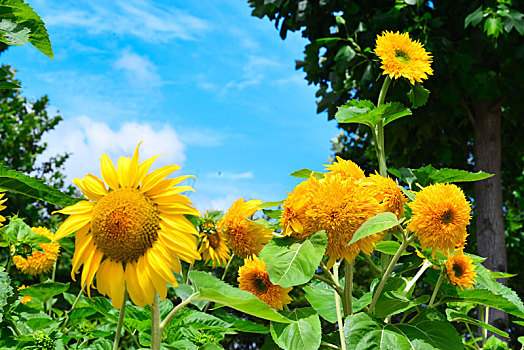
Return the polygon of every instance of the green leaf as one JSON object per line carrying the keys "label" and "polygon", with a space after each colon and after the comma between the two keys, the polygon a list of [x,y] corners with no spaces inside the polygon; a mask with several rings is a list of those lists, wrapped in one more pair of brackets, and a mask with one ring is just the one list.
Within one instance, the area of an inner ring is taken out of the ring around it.
{"label": "green leaf", "polygon": [[309,169],[301,169],[299,170],[294,172],[290,174],[291,176],[299,178],[304,178],[308,179],[312,175],[318,179],[322,179],[324,176],[324,174],[320,172],[315,172]]}
{"label": "green leaf", "polygon": [[337,317],[335,305],[335,291],[332,287],[325,283],[317,280],[314,280],[308,285],[304,287],[305,295],[306,298],[311,305],[318,313],[322,317],[329,322],[333,323],[337,322]]}
{"label": "green leaf", "polygon": [[320,38],[315,40],[316,44],[318,44],[322,46],[331,47],[335,45],[339,40],[343,40],[341,38],[337,37],[330,37],[326,38]]}
{"label": "green leaf", "polygon": [[412,115],[412,113],[410,109],[404,107],[401,103],[397,102],[391,102],[384,105],[385,107],[384,111],[382,115],[382,118],[384,118],[384,125],[386,125],[393,121],[402,117]]}
{"label": "green leaf", "polygon": [[413,300],[411,300],[408,298],[401,292],[394,290],[390,290],[382,293],[377,301],[374,311],[375,316],[381,318],[385,318],[385,317],[403,312],[415,306],[427,303],[430,299],[429,295],[423,295]]}
{"label": "green leaf", "polygon": [[214,315],[227,322],[231,324],[231,329],[242,332],[252,333],[265,334],[269,333],[269,329],[266,327],[248,320],[243,319],[233,314],[227,312],[223,309],[219,309],[214,311]]}
{"label": "green leaf", "polygon": [[327,244],[327,237],[323,230],[309,236],[305,240],[300,240],[293,237],[277,238],[273,238],[264,248],[260,254],[266,265],[270,280],[273,284],[281,286],[285,288],[302,284],[307,282],[311,279],[324,255]]}
{"label": "green leaf", "polygon": [[40,330],[44,329],[53,324],[57,323],[56,321],[48,317],[34,317],[36,318],[31,318],[27,320],[26,324],[34,331]]}
{"label": "green leaf", "polygon": [[408,324],[387,324],[364,313],[355,314],[346,318],[344,329],[345,338],[348,349],[396,349],[400,350],[409,349],[417,350],[422,349],[427,350],[431,349],[448,350],[463,349],[462,341],[455,329],[444,317],[432,308],[428,308]]}
{"label": "green leaf", "polygon": [[90,300],[88,305],[92,308],[97,311],[104,316],[109,320],[116,323],[118,321],[118,317],[115,312],[116,309],[114,309],[111,303],[107,298],[103,297],[95,297]]}
{"label": "green leaf", "polygon": [[504,332],[493,326],[470,317],[465,314],[455,310],[451,309],[446,309],[446,314],[448,321],[453,322],[463,322],[475,325],[486,329],[501,336],[505,337],[509,337],[508,333]]}
{"label": "green leaf", "polygon": [[[2,16],[2,22],[6,24],[0,27],[1,35],[0,40],[8,44],[24,44],[28,41],[40,51],[49,57],[53,59],[53,54],[48,34],[44,23],[37,13],[27,4],[22,0],[3,0],[0,5],[0,12]],[[7,21],[18,25],[14,27],[8,26]]]}
{"label": "green leaf", "polygon": [[436,183],[444,183],[467,182],[482,180],[493,176],[492,174],[488,174],[480,171],[475,173],[472,173],[467,171],[455,169],[443,168],[439,170],[435,169],[431,164],[417,169],[402,168],[398,169],[388,169],[390,173],[406,182],[411,188],[414,183],[418,183],[422,186],[427,186]]}
{"label": "green leaf", "polygon": [[483,15],[482,6],[478,8],[473,12],[468,15],[465,19],[464,28],[467,28],[470,24],[474,27],[478,25],[482,20],[483,19]]}
{"label": "green leaf", "polygon": [[[11,280],[7,272],[3,271],[0,271],[0,309],[1,311],[6,304],[7,306],[7,299],[11,296],[13,295],[13,290],[10,284]],[[3,318],[4,312],[0,312],[0,322],[1,322]]]}
{"label": "green leaf", "polygon": [[339,107],[335,117],[339,123],[358,123],[367,125],[371,127],[376,124],[377,120],[373,119],[371,112],[376,109],[374,103],[368,100],[351,100],[343,106]]}
{"label": "green leaf", "polygon": [[364,294],[358,299],[353,302],[353,311],[354,313],[358,312],[370,304],[372,300],[373,295],[374,294],[370,291]]}
{"label": "green leaf", "polygon": [[[384,253],[391,255],[393,255],[397,252],[400,247],[399,243],[395,241],[381,241],[376,243],[375,250]],[[406,251],[405,251],[401,254],[402,256],[406,255],[410,255],[410,253]]]}
{"label": "green leaf", "polygon": [[428,99],[430,92],[430,91],[424,88],[421,83],[416,83],[416,84],[412,86],[410,92],[408,93],[409,99],[412,104],[412,108],[417,108],[422,106],[425,105]]}
{"label": "green leaf", "polygon": [[45,282],[38,284],[32,285],[24,289],[19,291],[19,294],[33,297],[45,303],[54,296],[61,294],[66,291],[67,291],[69,287],[69,283],[65,284],[56,282]]}
{"label": "green leaf", "polygon": [[200,271],[190,271],[188,275],[196,291],[193,299],[205,300],[219,303],[245,313],[261,318],[277,322],[287,323],[294,322],[280,314],[266,304],[251,293],[235,288],[228,284],[219,280],[215,277],[207,273]]}
{"label": "green leaf", "polygon": [[350,62],[356,55],[356,53],[353,48],[352,48],[348,45],[347,45],[340,48],[335,57],[335,61],[342,61],[346,63]]}
{"label": "green leaf", "polygon": [[15,83],[11,82],[4,81],[0,81],[0,89],[12,89],[21,88],[21,86]]}
{"label": "green leaf", "polygon": [[346,23],[345,19],[341,16],[336,16],[335,19],[337,24],[341,25],[345,25]]}
{"label": "green leaf", "polygon": [[265,202],[260,204],[259,207],[259,209],[266,209],[275,207],[279,206],[285,202],[283,200],[281,201]]}
{"label": "green leaf", "polygon": [[277,210],[263,209],[263,213],[270,218],[273,219],[279,220],[281,218],[282,214],[282,210]]}
{"label": "green leaf", "polygon": [[319,348],[321,340],[322,331],[319,317],[313,308],[302,308],[291,311],[283,311],[282,314],[295,321],[294,323],[286,324],[272,322],[270,327],[272,338],[278,346],[286,350],[293,350],[297,349],[306,350],[315,350]]}
{"label": "green leaf", "polygon": [[524,35],[524,15],[521,13],[515,10],[511,9],[508,14],[507,18],[509,18],[512,24],[520,35]]}
{"label": "green leaf", "polygon": [[496,278],[509,278],[514,277],[519,275],[517,274],[513,274],[509,273],[501,272],[490,271],[489,274],[490,272],[491,277]]}
{"label": "green leaf", "polygon": [[50,186],[45,184],[40,180],[17,171],[11,170],[0,164],[0,188],[41,200],[62,207],[69,206],[75,204],[82,199],[72,197]]}
{"label": "green leaf", "polygon": [[384,212],[376,215],[369,219],[363,224],[359,228],[355,233],[350,241],[347,245],[348,246],[363,238],[367,237],[373,234],[378,233],[396,226],[401,223],[397,218],[395,214],[388,212]]}
{"label": "green leaf", "polygon": [[501,19],[497,17],[488,17],[485,22],[484,25],[484,30],[487,34],[488,36],[492,36],[496,37],[503,32],[503,27]]}

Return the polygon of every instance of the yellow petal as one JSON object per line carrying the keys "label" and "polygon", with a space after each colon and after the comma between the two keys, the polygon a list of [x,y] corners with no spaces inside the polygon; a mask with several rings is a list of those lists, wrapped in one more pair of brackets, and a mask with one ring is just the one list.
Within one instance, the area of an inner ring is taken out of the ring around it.
{"label": "yellow petal", "polygon": [[96,249],[93,243],[92,235],[77,235],[75,239],[75,251],[72,260],[72,265],[71,276],[74,281],[77,281],[75,276],[79,271],[80,266],[84,263],[84,258],[92,249]]}
{"label": "yellow petal", "polygon": [[142,181],[143,181],[147,174],[153,162],[160,156],[158,155],[148,159],[140,164],[138,167],[138,171],[136,179],[134,185],[133,183],[133,188],[137,188]]}
{"label": "yellow petal", "polygon": [[154,298],[155,294],[155,290],[145,267],[145,261],[142,255],[137,262],[137,276],[138,282],[141,288],[142,292],[147,304],[152,305]]}
{"label": "yellow petal", "polygon": [[72,233],[81,229],[90,223],[91,219],[91,215],[74,215],[76,216],[71,216],[66,219],[61,225],[53,237],[52,242],[58,241],[63,238]]}
{"label": "yellow petal", "polygon": [[95,203],[88,201],[80,201],[75,204],[54,212],[52,213],[60,213],[69,215],[90,214],[95,205]]}
{"label": "yellow petal", "polygon": [[104,254],[101,250],[94,248],[91,253],[85,260],[81,278],[82,287],[86,284],[87,293],[89,298],[91,299],[90,291],[94,276],[100,264],[102,258]]}
{"label": "yellow petal", "polygon": [[109,260],[109,272],[111,277],[109,280],[109,287],[111,295],[112,303],[115,308],[120,309],[123,302],[125,289],[125,275],[122,263]]}
{"label": "yellow petal", "polygon": [[109,259],[105,259],[100,265],[96,273],[96,285],[97,289],[100,294],[105,295],[111,297],[110,286],[110,281],[112,277],[109,271]]}
{"label": "yellow petal", "polygon": [[149,249],[145,255],[148,265],[154,269],[157,274],[161,276],[164,280],[174,286],[177,285],[176,279],[170,269],[162,259],[162,255],[158,253],[154,245],[153,248]]}
{"label": "yellow petal", "polygon": [[136,262],[129,262],[126,264],[125,273],[126,287],[130,297],[134,304],[140,307],[144,307],[147,303],[142,293],[142,291],[138,282],[136,267]]}
{"label": "yellow petal", "polygon": [[131,162],[130,158],[126,157],[120,157],[118,161],[117,168],[117,174],[119,182],[122,188],[129,188],[134,181],[134,176],[131,182]]}
{"label": "yellow petal", "polygon": [[150,196],[154,196],[160,194],[164,192],[168,189],[172,188],[182,181],[190,177],[197,178],[193,175],[187,175],[185,176],[178,177],[171,179],[167,179],[159,181],[155,186],[151,187],[148,191],[148,195]]}
{"label": "yellow petal", "polygon": [[144,255],[144,266],[146,271],[150,277],[151,281],[153,284],[155,289],[159,295],[162,299],[164,301],[167,295],[167,284],[165,280],[155,271],[155,269],[150,266],[148,260],[147,260]]}
{"label": "yellow petal", "polygon": [[162,205],[158,203],[155,200],[155,204],[158,204],[157,208],[157,209],[161,214],[174,215],[182,215],[186,214],[190,215],[201,216],[200,212],[197,209],[189,207],[190,206],[184,205],[173,204],[167,205]]}
{"label": "yellow petal", "polygon": [[154,171],[146,176],[142,182],[140,189],[141,193],[146,193],[155,186],[168,175],[177,170],[181,168],[176,165],[167,165],[169,166],[162,167]]}
{"label": "yellow petal", "polygon": [[87,174],[84,178],[83,181],[85,187],[89,189],[89,191],[96,194],[100,196],[104,196],[108,194],[108,191],[103,181],[97,177],[91,174]]}
{"label": "yellow petal", "polygon": [[92,201],[97,201],[101,199],[102,195],[92,192],[85,184],[83,179],[77,178],[73,178],[73,183],[81,190],[85,197]]}
{"label": "yellow petal", "polygon": [[101,171],[102,177],[104,181],[108,186],[114,190],[118,189],[119,187],[119,183],[117,173],[114,166],[112,162],[106,154],[101,155]]}

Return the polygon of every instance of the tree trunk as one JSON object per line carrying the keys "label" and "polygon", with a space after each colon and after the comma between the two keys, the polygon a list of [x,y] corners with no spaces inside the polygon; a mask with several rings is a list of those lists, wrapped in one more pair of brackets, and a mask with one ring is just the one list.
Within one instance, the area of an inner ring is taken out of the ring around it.
{"label": "tree trunk", "polygon": [[[494,174],[491,178],[475,182],[476,226],[478,255],[488,258],[483,264],[488,270],[506,272],[507,267],[505,234],[504,233],[501,170],[501,106],[498,101],[480,100],[475,102],[474,153],[474,158],[476,170]],[[508,330],[508,315],[502,311],[491,308],[489,314],[489,323],[503,330]],[[506,280],[502,279],[501,283],[506,284]]]}

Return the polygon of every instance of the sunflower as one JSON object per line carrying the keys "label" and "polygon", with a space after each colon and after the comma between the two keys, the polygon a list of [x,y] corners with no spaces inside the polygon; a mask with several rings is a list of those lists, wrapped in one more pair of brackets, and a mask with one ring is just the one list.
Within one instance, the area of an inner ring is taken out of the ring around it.
{"label": "sunflower", "polygon": [[[5,194],[6,193],[0,193],[0,211],[1,211],[7,207],[3,205],[2,204],[8,199],[6,198],[2,200],[2,199]],[[6,219],[1,214],[0,216],[0,227],[4,224],[2,224]]]}
{"label": "sunflower", "polygon": [[244,260],[244,266],[240,267],[238,280],[240,289],[252,293],[271,307],[275,309],[282,310],[284,305],[289,304],[292,300],[288,294],[291,291],[292,287],[286,288],[271,283],[266,266],[262,259],[259,260],[255,255],[252,259],[248,258]]}
{"label": "sunflower", "polygon": [[421,43],[417,41],[412,41],[407,33],[383,31],[382,35],[377,36],[375,53],[381,60],[383,72],[391,78],[396,78],[403,77],[408,79],[412,85],[416,82],[422,82],[422,79],[427,79],[428,75],[432,75],[433,71],[431,67],[432,59],[431,55],[426,51]]}
{"label": "sunflower", "polygon": [[[24,257],[17,255],[13,256],[13,262],[15,265],[22,273],[27,274],[36,275],[49,272],[53,268],[55,261],[59,258],[60,245],[57,243],[38,243],[43,252],[33,251],[31,255]],[[52,241],[54,236],[46,227],[34,227],[30,230],[39,235],[44,236]]]}
{"label": "sunflower", "polygon": [[263,202],[260,200],[251,200],[244,203],[244,199],[239,199],[233,203],[232,207],[228,211],[226,215],[217,223],[218,229],[225,234],[226,238],[234,253],[244,259],[259,254],[265,244],[271,240],[273,230],[269,229],[262,225],[247,219],[259,209],[258,206]]}
{"label": "sunflower", "polygon": [[[25,305],[26,304],[31,301],[32,301],[32,297],[30,296],[25,296],[25,294],[20,302],[20,303]],[[22,285],[16,289],[19,291],[27,288],[27,286],[23,285]]]}
{"label": "sunflower", "polygon": [[368,255],[373,251],[375,243],[383,238],[381,234],[375,234],[359,240],[347,247],[357,229],[368,219],[382,211],[381,205],[365,187],[353,181],[343,179],[341,174],[336,174],[320,180],[312,178],[311,190],[309,194],[310,205],[307,214],[315,224],[316,231],[325,230],[328,240],[326,253],[329,257],[328,267],[332,266],[336,260],[343,257],[350,263],[361,250]]}
{"label": "sunflower", "polygon": [[467,243],[467,236],[470,235],[466,232],[464,235],[455,246],[455,251],[462,251],[464,250]]}
{"label": "sunflower", "polygon": [[292,235],[300,239],[303,239],[315,232],[315,227],[314,223],[306,214],[308,207],[309,200],[307,196],[311,182],[310,180],[306,180],[295,187],[292,193],[288,192],[288,196],[284,202],[282,208],[282,215],[280,219],[282,230],[282,234],[286,236]]}
{"label": "sunflower", "polygon": [[439,183],[423,188],[416,196],[416,200],[408,204],[413,214],[406,229],[416,234],[423,248],[429,247],[434,250],[439,250],[445,254],[449,251],[453,251],[455,247],[464,236],[466,232],[466,227],[470,221],[470,217],[471,208],[469,203],[466,199],[462,190],[453,184],[445,184]]}
{"label": "sunflower", "polygon": [[201,254],[206,263],[211,259],[213,263],[213,268],[217,265],[225,265],[230,258],[230,251],[226,243],[223,233],[216,230],[215,223],[211,220],[204,220],[201,226],[202,230],[200,236],[202,239],[200,247],[198,252]]}
{"label": "sunflower", "polygon": [[337,174],[341,175],[343,180],[351,179],[355,181],[361,180],[365,175],[363,170],[355,163],[350,160],[345,160],[337,156],[336,161],[332,164],[325,165],[326,170],[329,171],[324,175],[327,177]]}
{"label": "sunflower", "polygon": [[368,188],[374,197],[381,203],[384,212],[390,212],[396,215],[398,219],[402,218],[404,215],[404,205],[407,201],[407,198],[405,197],[397,183],[389,177],[384,177],[378,174],[373,174],[368,177],[363,185]]}
{"label": "sunflower", "polygon": [[454,285],[460,287],[463,291],[465,287],[467,289],[472,289],[476,283],[475,276],[476,278],[475,266],[472,262],[472,260],[469,255],[465,255],[462,251],[454,252],[454,255],[448,255],[448,259],[446,262],[446,268],[447,276],[450,282]]}
{"label": "sunflower", "polygon": [[132,158],[120,157],[116,169],[107,155],[101,156],[101,173],[104,181],[90,174],[81,179],[75,178],[74,182],[90,201],[81,201],[57,212],[70,215],[56,232],[54,239],[58,240],[76,231],[74,253],[71,272],[73,280],[81,265],[84,265],[81,277],[82,288],[86,285],[88,296],[96,273],[96,286],[100,293],[110,297],[115,308],[121,308],[125,289],[136,306],[152,305],[156,291],[163,300],[167,294],[167,283],[177,287],[177,282],[172,272],[180,273],[181,267],[179,259],[192,263],[200,257],[197,251],[197,230],[184,216],[184,214],[201,216],[199,212],[193,208],[189,199],[179,193],[193,189],[187,186],[174,186],[191,176],[183,176],[172,179],[164,178],[181,167],[174,165],[162,167],[148,174],[150,168],[156,157],[151,158],[139,164],[139,144]]}

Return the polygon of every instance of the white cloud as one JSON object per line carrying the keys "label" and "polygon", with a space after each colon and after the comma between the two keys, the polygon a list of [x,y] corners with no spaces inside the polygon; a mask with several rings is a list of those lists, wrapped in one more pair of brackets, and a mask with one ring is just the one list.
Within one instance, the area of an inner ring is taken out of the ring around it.
{"label": "white cloud", "polygon": [[148,57],[139,55],[129,50],[124,50],[115,63],[115,68],[124,70],[130,83],[134,85],[145,86],[158,85],[161,81],[160,76],[156,73],[157,67],[150,61]]}
{"label": "white cloud", "polygon": [[212,178],[217,178],[234,180],[243,179],[249,179],[253,178],[253,173],[250,171],[239,173],[224,172],[218,171],[220,172],[211,173],[207,174],[207,177]]}
{"label": "white cloud", "polygon": [[86,0],[82,6],[86,10],[75,10],[60,8],[49,9],[49,11],[42,12],[46,25],[50,27],[57,26],[86,28],[89,33],[98,34],[106,32],[110,32],[120,35],[131,35],[148,42],[167,42],[173,39],[194,40],[210,28],[210,24],[206,21],[175,8],[164,8],[159,5],[156,6],[149,2],[141,0],[122,0],[113,2],[105,2],[102,6]]}
{"label": "white cloud", "polygon": [[85,116],[63,121],[56,128],[45,135],[43,141],[48,143],[48,148],[41,157],[46,160],[51,156],[65,152],[72,153],[65,165],[65,174],[69,182],[76,177],[83,177],[89,173],[100,177],[100,158],[101,154],[107,154],[116,166],[119,157],[123,156],[130,157],[140,141],[144,141],[140,147],[140,159],[144,160],[158,154],[166,155],[157,159],[155,168],[162,165],[183,163],[186,158],[184,152],[186,147],[181,141],[176,131],[168,125],[153,126],[149,124],[130,122],[126,122],[116,129],[112,128],[104,122],[95,121]]}

